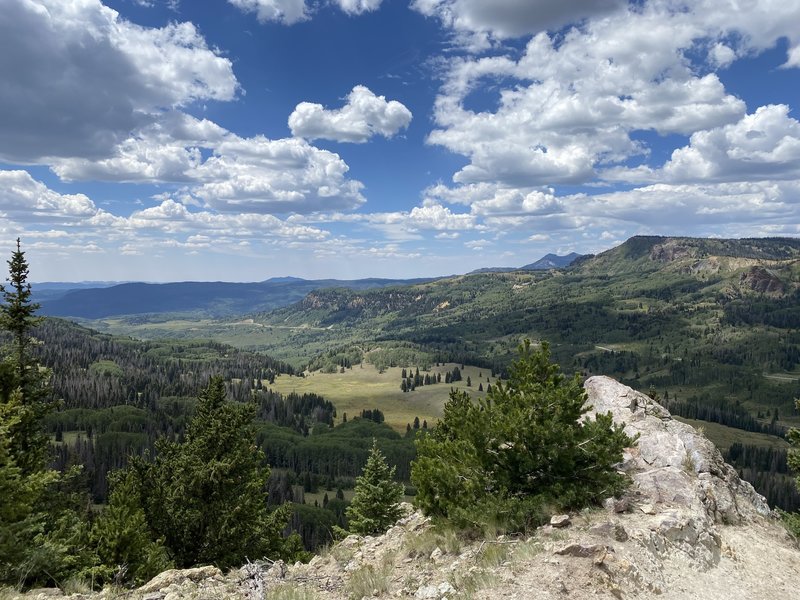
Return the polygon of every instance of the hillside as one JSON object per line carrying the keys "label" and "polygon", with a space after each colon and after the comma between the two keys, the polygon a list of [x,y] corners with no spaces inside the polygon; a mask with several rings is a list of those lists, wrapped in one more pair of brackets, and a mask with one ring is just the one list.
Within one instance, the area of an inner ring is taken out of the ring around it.
{"label": "hillside", "polygon": [[[295,302],[313,290],[331,287],[341,287],[360,290],[407,283],[403,280],[367,279],[349,281],[331,280],[307,280],[290,277],[283,277],[255,283],[205,282],[182,282],[158,284],[146,283],[127,283],[104,287],[93,287],[58,291],[54,298],[51,288],[46,288],[37,296],[41,298],[41,315],[96,319],[119,315],[136,315],[174,313],[197,317],[222,317],[269,310]],[[427,280],[417,279],[406,282],[412,284]]]}
{"label": "hillside", "polygon": [[[285,565],[282,561],[257,561],[225,574],[211,566],[162,573],[137,590],[125,594],[131,599],[200,598],[339,600],[368,597],[440,600],[462,598],[487,600],[524,599],[662,598],[666,600],[782,600],[793,597],[800,586],[800,549],[771,514],[768,506],[720,455],[713,445],[694,429],[671,419],[667,411],[648,397],[605,377],[595,377],[586,382],[588,397],[596,412],[611,412],[616,423],[625,423],[628,434],[639,434],[638,444],[627,451],[620,468],[630,476],[633,484],[621,498],[609,498],[603,506],[558,518],[524,536],[466,536],[436,525],[407,505],[407,515],[381,537],[350,536],[306,564]],[[85,591],[79,598],[93,600],[109,596]],[[28,600],[39,597],[36,591],[10,597]],[[51,590],[47,597],[59,596]]]}

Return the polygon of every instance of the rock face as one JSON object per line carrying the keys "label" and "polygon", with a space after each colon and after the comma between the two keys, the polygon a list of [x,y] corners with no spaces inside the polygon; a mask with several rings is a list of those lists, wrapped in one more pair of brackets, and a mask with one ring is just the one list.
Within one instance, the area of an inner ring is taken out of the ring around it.
{"label": "rock face", "polygon": [[626,434],[639,436],[638,443],[626,453],[622,469],[633,479],[632,498],[641,506],[648,505],[660,509],[674,509],[689,513],[698,519],[709,519],[715,523],[738,524],[749,521],[758,516],[766,517],[771,513],[765,499],[756,492],[750,484],[741,480],[734,469],[725,462],[715,445],[690,426],[672,419],[668,411],[645,395],[604,376],[587,379],[585,387],[592,410],[588,414],[611,412],[616,423],[626,423]]}
{"label": "rock face", "polygon": [[[350,536],[305,565],[286,566],[282,562],[249,564],[224,576],[214,567],[165,572],[138,590],[74,596],[81,599],[127,598],[133,600],[162,600],[227,598],[245,600],[360,600],[371,598],[521,600],[662,598],[672,600],[786,600],[800,597],[800,549],[773,517],[765,501],[724,462],[715,446],[690,426],[674,421],[666,410],[648,397],[606,377],[591,377],[585,385],[592,413],[611,412],[616,422],[625,423],[627,434],[639,436],[637,445],[627,451],[619,468],[631,477],[632,485],[622,498],[609,498],[602,507],[567,516],[555,515],[551,522],[526,536],[470,540],[433,528],[429,520],[406,504],[406,516],[380,537]],[[54,598],[52,589],[29,593],[26,598]]]}

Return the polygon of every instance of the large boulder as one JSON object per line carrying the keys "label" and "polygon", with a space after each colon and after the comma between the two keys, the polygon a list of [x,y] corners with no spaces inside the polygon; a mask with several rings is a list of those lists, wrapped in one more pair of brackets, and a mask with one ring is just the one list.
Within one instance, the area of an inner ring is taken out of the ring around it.
{"label": "large boulder", "polygon": [[758,494],[750,484],[740,479],[734,468],[727,464],[714,444],[692,427],[673,419],[667,410],[647,396],[606,376],[595,376],[586,380],[585,387],[591,409],[587,416],[597,413],[611,413],[615,422],[624,424],[627,435],[638,435],[638,443],[626,452],[621,468],[632,478],[633,484],[628,495],[635,505],[655,507],[659,510],[678,509],[692,513],[697,517],[706,517],[717,523],[738,524],[769,515],[770,509],[764,497]]}

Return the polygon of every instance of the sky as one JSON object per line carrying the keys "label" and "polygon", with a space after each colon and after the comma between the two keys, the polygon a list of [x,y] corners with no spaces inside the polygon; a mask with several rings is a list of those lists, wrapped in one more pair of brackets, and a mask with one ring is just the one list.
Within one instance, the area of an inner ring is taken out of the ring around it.
{"label": "sky", "polygon": [[491,266],[522,266],[548,253],[597,253],[638,234],[731,237],[800,236],[800,0],[102,0],[2,0],[0,14],[0,250],[9,255],[18,236],[29,260],[32,281],[258,281],[288,275],[308,278],[431,277]]}

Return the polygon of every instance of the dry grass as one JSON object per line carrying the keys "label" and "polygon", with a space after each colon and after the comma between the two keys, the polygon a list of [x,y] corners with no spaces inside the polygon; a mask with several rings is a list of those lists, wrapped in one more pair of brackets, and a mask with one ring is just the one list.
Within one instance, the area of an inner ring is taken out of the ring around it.
{"label": "dry grass", "polygon": [[377,566],[369,564],[363,566],[353,572],[346,586],[346,591],[350,600],[360,600],[365,597],[379,596],[389,591],[391,582],[390,578],[394,570],[394,554],[387,554]]}
{"label": "dry grass", "polygon": [[318,595],[314,590],[296,585],[287,584],[283,584],[267,591],[264,596],[264,600],[318,600]]}
{"label": "dry grass", "polygon": [[433,528],[425,531],[418,535],[411,535],[407,536],[404,544],[404,549],[407,556],[412,558],[417,557],[429,557],[434,550],[438,547],[445,553],[454,554],[459,554],[463,545],[463,541],[455,530]]}

